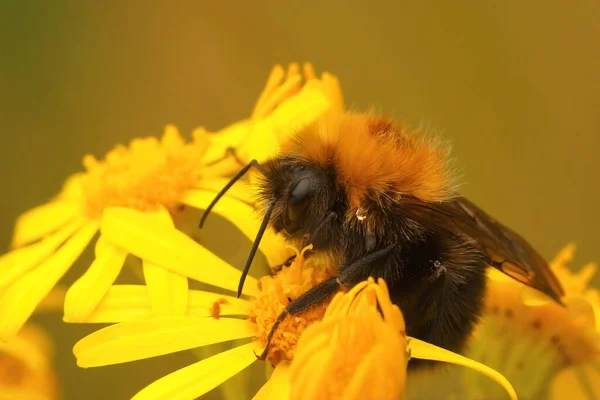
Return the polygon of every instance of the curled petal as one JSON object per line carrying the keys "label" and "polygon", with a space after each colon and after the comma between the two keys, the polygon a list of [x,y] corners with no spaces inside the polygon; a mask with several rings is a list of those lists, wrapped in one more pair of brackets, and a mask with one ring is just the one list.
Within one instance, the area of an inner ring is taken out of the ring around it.
{"label": "curled petal", "polygon": [[409,347],[411,358],[431,360],[446,362],[467,367],[486,375],[501,385],[509,395],[512,400],[517,400],[517,395],[514,389],[508,380],[498,372],[487,366],[465,357],[414,338],[410,338]]}
{"label": "curled petal", "polygon": [[74,322],[85,322],[91,315],[116,279],[120,272],[124,263],[127,253],[123,250],[106,241],[104,238],[100,237],[97,242],[96,247],[96,258],[85,273],[70,287],[65,298],[64,309],[64,320]]}

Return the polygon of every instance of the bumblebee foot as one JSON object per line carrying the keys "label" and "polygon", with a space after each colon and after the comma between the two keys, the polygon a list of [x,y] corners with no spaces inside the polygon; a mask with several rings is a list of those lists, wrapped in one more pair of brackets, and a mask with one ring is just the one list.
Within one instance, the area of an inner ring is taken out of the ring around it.
{"label": "bumblebee foot", "polygon": [[269,346],[267,345],[261,354],[257,354],[255,350],[254,352],[254,356],[255,355],[257,359],[262,361],[266,360],[269,352]]}

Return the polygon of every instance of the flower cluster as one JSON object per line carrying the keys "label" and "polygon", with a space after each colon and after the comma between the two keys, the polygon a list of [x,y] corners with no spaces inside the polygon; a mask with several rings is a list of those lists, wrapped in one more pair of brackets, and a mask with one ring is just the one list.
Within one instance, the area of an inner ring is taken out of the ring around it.
{"label": "flower cluster", "polygon": [[[291,64],[287,69],[275,66],[249,118],[212,133],[198,127],[186,141],[174,126],[168,126],[161,138],[136,139],[127,146],[117,146],[100,160],[88,155],[83,160],[85,171],[69,177],[59,194],[47,203],[22,215],[17,221],[11,251],[0,258],[0,340],[7,342],[6,350],[28,331],[23,328],[34,311],[51,300],[63,275],[74,265],[88,245],[94,244],[94,260],[64,295],[64,321],[71,323],[100,323],[108,325],[81,339],[73,348],[79,367],[88,368],[129,362],[186,350],[206,349],[209,345],[221,345],[222,350],[159,379],[139,391],[133,399],[194,399],[220,386],[257,361],[257,356],[268,345],[268,361],[276,368],[254,399],[396,399],[406,397],[406,385],[413,378],[406,365],[414,358],[453,363],[475,371],[480,375],[464,374],[465,385],[455,394],[474,399],[482,392],[517,399],[541,395],[569,375],[572,368],[590,365],[597,377],[600,295],[586,286],[595,268],[590,265],[574,276],[565,265],[572,252],[568,247],[552,265],[566,289],[565,309],[509,280],[491,275],[484,316],[465,357],[407,336],[401,310],[392,303],[385,281],[369,279],[319,305],[283,320],[268,344],[267,337],[276,319],[293,300],[336,273],[337,266],[327,259],[306,256],[312,248],[292,249],[273,230],[267,230],[258,248],[270,266],[282,265],[294,253],[294,260],[265,277],[248,276],[241,298],[234,297],[241,272],[209,249],[183,226],[190,218],[188,210],[205,210],[233,173],[252,160],[264,161],[276,153],[301,126],[342,114],[344,107],[338,80],[327,72],[318,77],[311,65]],[[212,211],[233,224],[248,239],[253,241],[259,228],[252,193],[253,175],[232,187]],[[140,284],[119,284],[123,267],[139,272]],[[487,346],[504,340],[513,351],[507,361],[503,346]],[[534,358],[525,355],[534,350]]]}

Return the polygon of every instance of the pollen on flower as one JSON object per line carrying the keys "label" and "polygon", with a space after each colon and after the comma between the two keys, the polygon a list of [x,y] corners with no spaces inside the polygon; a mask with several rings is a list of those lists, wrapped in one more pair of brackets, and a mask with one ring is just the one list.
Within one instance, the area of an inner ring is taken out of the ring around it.
{"label": "pollen on flower", "polygon": [[[250,319],[257,327],[257,334],[256,339],[261,346],[266,346],[266,338],[273,324],[278,316],[291,301],[323,281],[333,276],[335,269],[331,264],[324,260],[318,260],[313,258],[305,259],[305,252],[313,248],[311,244],[300,251],[295,250],[296,258],[289,267],[284,267],[276,276],[265,276],[259,280],[260,293],[250,301]],[[271,341],[268,356],[269,360],[275,365],[282,361],[293,359],[297,342],[304,331],[310,324],[323,318],[328,303],[324,303],[295,316],[289,316],[280,324]]]}
{"label": "pollen on flower", "polygon": [[214,302],[211,308],[211,315],[213,318],[218,320],[220,318],[221,308],[221,304],[229,304],[228,300],[224,298],[220,298]]}
{"label": "pollen on flower", "polygon": [[206,151],[208,144],[208,137],[202,128],[193,132],[191,142],[186,143],[174,126],[167,126],[161,139],[152,138],[134,139],[128,147],[119,145],[109,152],[101,162],[90,155],[85,156],[83,162],[86,172],[80,179],[87,214],[92,217],[98,217],[106,207],[119,206],[137,209],[141,211],[152,210],[161,205],[170,210],[175,210],[183,193],[195,186],[203,171],[202,157]]}
{"label": "pollen on flower", "polygon": [[339,292],[331,303],[323,320],[310,326],[303,335],[298,345],[296,355],[291,365],[290,375],[292,398],[299,399],[395,399],[402,398],[405,381],[407,356],[406,352],[407,344],[403,317],[398,307],[391,303],[385,282],[380,279],[377,285],[372,278],[344,294]]}

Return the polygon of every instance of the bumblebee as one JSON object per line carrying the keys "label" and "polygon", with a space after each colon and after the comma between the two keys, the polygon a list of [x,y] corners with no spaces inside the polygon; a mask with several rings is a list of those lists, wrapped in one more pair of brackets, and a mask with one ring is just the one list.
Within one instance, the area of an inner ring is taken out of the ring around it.
{"label": "bumblebee", "polygon": [[263,164],[252,161],[236,174],[217,196],[202,217],[201,226],[212,207],[227,190],[252,167],[261,172],[258,196],[264,218],[242,274],[238,296],[263,233],[269,225],[299,249],[311,242],[315,251],[325,253],[339,266],[337,276],[325,281],[292,301],[279,316],[272,328],[262,358],[268,354],[269,341],[281,321],[288,316],[297,314],[332,297],[338,291],[345,290],[370,277],[383,278],[388,285],[391,299],[403,312],[408,335],[453,351],[460,351],[471,333],[481,311],[486,282],[485,271],[490,266],[560,302],[563,290],[544,259],[519,235],[497,221],[458,193],[454,170],[449,166],[449,147],[416,131],[410,131],[382,116],[366,113],[348,113],[334,121],[318,122],[302,129],[282,150],[280,154]]}

